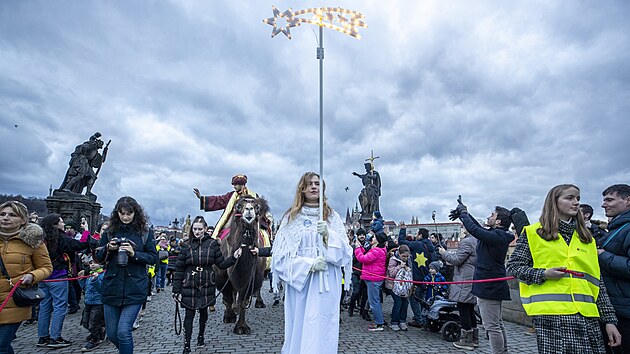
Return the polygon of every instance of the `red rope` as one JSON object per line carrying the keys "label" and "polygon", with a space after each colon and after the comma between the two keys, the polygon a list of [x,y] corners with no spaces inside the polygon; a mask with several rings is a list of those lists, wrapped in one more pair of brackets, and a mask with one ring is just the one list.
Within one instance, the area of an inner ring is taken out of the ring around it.
{"label": "red rope", "polygon": [[[442,285],[447,284],[460,284],[479,283],[496,282],[510,280],[516,278],[511,276],[507,277],[486,279],[474,280],[455,281],[445,282],[427,282],[423,281],[403,280],[392,278],[387,277],[372,273],[368,272],[364,272],[368,275],[378,277],[383,279],[381,280],[390,280],[400,282],[406,282],[416,284],[438,284]],[[357,270],[363,272],[363,270],[352,266],[353,270]]]}
{"label": "red rope", "polygon": [[23,279],[20,279],[13,287],[6,298],[0,306],[0,312],[4,309],[9,300],[13,295],[17,288],[23,281]]}
{"label": "red rope", "polygon": [[[0,306],[0,313],[4,309],[10,298],[12,297],[16,290],[19,285],[22,284],[23,280],[24,279],[20,279],[13,287],[9,293],[6,298]],[[69,281],[82,279],[89,278],[93,276],[93,274],[90,275],[82,276],[72,278],[68,278],[50,279],[43,280],[40,282],[56,282]],[[98,272],[98,274],[102,273],[103,272]]]}

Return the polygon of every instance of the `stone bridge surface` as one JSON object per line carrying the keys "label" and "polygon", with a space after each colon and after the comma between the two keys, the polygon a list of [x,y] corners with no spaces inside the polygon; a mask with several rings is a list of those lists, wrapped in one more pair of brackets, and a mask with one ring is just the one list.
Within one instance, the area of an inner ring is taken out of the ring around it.
{"label": "stone bridge surface", "polygon": [[[222,323],[223,305],[219,295],[216,312],[209,313],[206,335],[206,346],[202,348],[195,348],[197,332],[197,317],[193,330],[192,353],[280,353],[283,341],[284,322],[282,301],[278,307],[272,307],[272,296],[269,292],[269,282],[265,281],[262,292],[267,308],[257,309],[252,306],[248,311],[248,323],[252,329],[252,334],[239,336],[232,333],[233,324]],[[343,311],[341,315],[339,353],[355,354],[370,353],[465,353],[469,352],[454,348],[452,344],[443,340],[440,334],[425,331],[411,327],[405,332],[395,332],[387,328],[382,332],[367,332],[367,322],[357,315],[349,317],[347,311]],[[175,306],[168,286],[165,291],[153,296],[140,323],[140,327],[134,331],[135,353],[142,354],[151,354],[181,353],[183,346],[183,334],[176,335],[174,329]],[[82,306],[78,313],[66,315],[62,335],[65,339],[73,342],[72,346],[60,349],[37,348],[37,323],[21,327],[13,344],[16,353],[79,353],[89,332],[80,325]],[[526,334],[528,327],[506,322],[510,353],[537,353],[535,335]],[[489,344],[485,337],[485,332],[481,330],[480,347],[468,353],[490,353]],[[118,352],[112,343],[106,342],[92,352],[102,354],[114,354]],[[391,297],[386,297],[383,305],[386,322],[390,320],[392,302]]]}

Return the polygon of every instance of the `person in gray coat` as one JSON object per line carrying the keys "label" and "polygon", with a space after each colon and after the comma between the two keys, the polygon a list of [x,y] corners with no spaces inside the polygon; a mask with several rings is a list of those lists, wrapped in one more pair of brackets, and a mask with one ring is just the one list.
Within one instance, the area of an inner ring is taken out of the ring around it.
{"label": "person in gray coat", "polygon": [[[472,282],[465,284],[453,284],[450,290],[449,299],[457,302],[462,328],[462,335],[459,341],[452,344],[459,349],[472,350],[478,346],[479,341],[477,324],[474,307],[477,301],[476,296],[471,293],[472,289]],[[465,238],[461,240],[457,249],[452,251],[447,251],[443,248],[437,248],[443,260],[454,266],[454,274],[453,281],[457,281],[472,280],[475,272],[477,239],[471,236],[465,230]]]}

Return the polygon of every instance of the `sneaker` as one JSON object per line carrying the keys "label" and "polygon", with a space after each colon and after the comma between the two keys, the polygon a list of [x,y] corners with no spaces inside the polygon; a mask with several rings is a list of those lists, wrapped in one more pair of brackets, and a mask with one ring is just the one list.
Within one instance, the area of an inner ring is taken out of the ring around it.
{"label": "sneaker", "polygon": [[141,326],[140,325],[137,319],[136,319],[133,324],[132,327],[132,331],[137,329]]}
{"label": "sneaker", "polygon": [[408,327],[406,323],[400,323],[399,326],[400,330],[405,331],[409,330],[408,329]]}
{"label": "sneaker", "polygon": [[216,310],[215,305],[210,305],[209,307],[209,311],[211,312],[215,312]]}
{"label": "sneaker", "polygon": [[160,288],[156,288],[156,293],[160,293],[161,288],[160,290]]}
{"label": "sneaker", "polygon": [[72,345],[72,342],[66,340],[61,337],[55,339],[50,338],[47,344],[46,347],[51,348],[62,348],[67,347]]}
{"label": "sneaker", "polygon": [[31,319],[26,320],[23,324],[23,326],[26,326],[32,324],[38,320],[36,319],[31,318]]}
{"label": "sneaker", "polygon": [[371,324],[369,325],[368,326],[368,331],[373,332],[378,331],[382,331],[384,330],[384,326],[382,324],[380,325],[375,324]]}
{"label": "sneaker", "polygon": [[395,324],[391,324],[390,326],[389,324],[389,328],[394,331],[399,331],[400,329],[399,325]]}
{"label": "sneaker", "polygon": [[146,310],[142,310],[139,312],[139,316],[144,316],[146,314]]}
{"label": "sneaker", "polygon": [[152,298],[152,297],[153,296],[149,295],[146,300],[147,302],[151,302]]}
{"label": "sneaker", "polygon": [[204,337],[199,336],[197,339],[197,344],[195,345],[199,348],[203,347],[205,346]]}
{"label": "sneaker", "polygon": [[37,342],[36,346],[41,347],[46,347],[48,343],[50,338],[47,336],[45,337],[39,337],[38,344]]}
{"label": "sneaker", "polygon": [[275,307],[279,305],[279,300],[274,300],[273,305],[272,303],[272,307]]}
{"label": "sneaker", "polygon": [[100,342],[96,342],[96,343],[88,341],[81,349],[82,352],[86,352],[91,351],[99,347],[100,346]]}

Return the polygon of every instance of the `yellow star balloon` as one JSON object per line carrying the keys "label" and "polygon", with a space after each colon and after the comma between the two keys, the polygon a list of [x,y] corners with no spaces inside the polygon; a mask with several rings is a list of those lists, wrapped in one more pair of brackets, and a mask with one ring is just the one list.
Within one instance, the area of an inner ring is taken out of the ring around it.
{"label": "yellow star balloon", "polygon": [[427,258],[425,257],[423,252],[421,252],[417,254],[415,260],[413,260],[417,263],[418,267],[426,266],[426,264]]}

